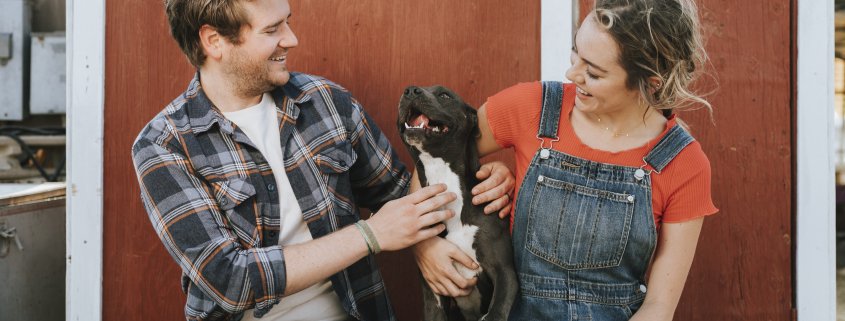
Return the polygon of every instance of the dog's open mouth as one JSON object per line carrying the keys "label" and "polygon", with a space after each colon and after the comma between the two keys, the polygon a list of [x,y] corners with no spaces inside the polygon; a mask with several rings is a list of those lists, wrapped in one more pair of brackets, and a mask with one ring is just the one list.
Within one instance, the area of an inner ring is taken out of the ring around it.
{"label": "dog's open mouth", "polygon": [[426,134],[444,134],[449,132],[449,127],[442,122],[435,120],[430,119],[428,116],[412,108],[408,121],[406,121],[404,125],[406,130],[424,130]]}

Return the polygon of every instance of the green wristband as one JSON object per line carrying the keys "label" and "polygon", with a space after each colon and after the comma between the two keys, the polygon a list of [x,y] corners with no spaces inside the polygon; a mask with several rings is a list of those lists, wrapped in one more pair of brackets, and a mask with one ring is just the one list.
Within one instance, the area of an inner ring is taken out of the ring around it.
{"label": "green wristband", "polygon": [[371,254],[377,254],[381,252],[380,246],[374,234],[368,224],[364,220],[360,220],[354,224],[358,227],[364,237],[366,241]]}

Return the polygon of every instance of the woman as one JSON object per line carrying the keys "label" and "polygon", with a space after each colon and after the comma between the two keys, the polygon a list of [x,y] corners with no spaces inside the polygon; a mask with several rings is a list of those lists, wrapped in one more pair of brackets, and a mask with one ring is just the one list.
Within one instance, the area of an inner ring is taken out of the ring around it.
{"label": "woman", "polygon": [[[682,108],[703,107],[710,109],[710,104],[689,89],[704,60],[696,6],[691,0],[596,0],[596,9],[587,16],[577,32],[571,56],[572,66],[565,75],[573,83],[522,83],[492,96],[479,111],[480,136],[479,149],[483,155],[508,147],[515,149],[518,191],[512,223],[515,260],[521,291],[511,312],[510,320],[632,320],[647,321],[672,320],[690,267],[704,217],[718,212],[711,200],[709,160],[673,112]],[[466,265],[472,261],[441,239],[435,238],[416,245],[415,254],[425,279],[439,295],[467,295],[465,288],[475,282],[461,278],[451,266],[453,260]]]}

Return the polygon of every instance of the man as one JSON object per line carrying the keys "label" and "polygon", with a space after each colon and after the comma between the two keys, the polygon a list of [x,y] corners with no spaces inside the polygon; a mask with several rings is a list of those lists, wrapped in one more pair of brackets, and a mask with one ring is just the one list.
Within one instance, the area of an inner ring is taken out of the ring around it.
{"label": "man", "polygon": [[[183,290],[188,294],[185,311],[188,320],[293,320],[390,320],[395,319],[373,256],[381,250],[399,250],[440,233],[445,228],[439,223],[454,214],[437,209],[456,198],[442,186],[431,186],[406,196],[410,177],[381,132],[346,90],[322,78],[288,72],[285,64],[288,53],[298,42],[289,25],[290,9],[287,0],[167,0],[166,11],[174,39],[198,71],[185,93],[172,102],[142,130],[133,147],[133,156],[145,207],[158,236],[183,272]],[[508,211],[507,192],[513,187],[513,176],[500,164],[485,166],[478,176],[488,178],[476,188],[484,191],[474,198],[477,203],[493,200],[488,209]],[[365,221],[359,219],[358,206],[370,208],[376,213]]]}

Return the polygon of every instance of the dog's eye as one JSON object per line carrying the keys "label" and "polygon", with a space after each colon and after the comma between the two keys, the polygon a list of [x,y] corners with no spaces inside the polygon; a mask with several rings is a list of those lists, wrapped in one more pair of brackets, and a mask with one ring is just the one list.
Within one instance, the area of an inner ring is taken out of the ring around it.
{"label": "dog's eye", "polygon": [[440,98],[445,99],[451,99],[452,97],[447,93],[441,93],[439,96]]}

